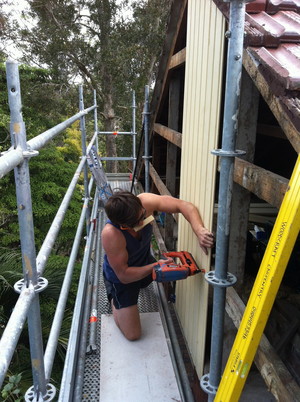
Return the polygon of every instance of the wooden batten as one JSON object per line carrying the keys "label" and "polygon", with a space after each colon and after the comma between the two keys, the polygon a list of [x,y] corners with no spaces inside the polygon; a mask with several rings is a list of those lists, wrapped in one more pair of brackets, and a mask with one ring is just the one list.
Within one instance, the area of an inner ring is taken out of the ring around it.
{"label": "wooden batten", "polygon": [[169,66],[169,70],[176,68],[184,64],[186,59],[186,48],[185,48],[181,50],[180,51],[173,55]]}
{"label": "wooden batten", "polygon": [[239,158],[235,158],[234,177],[234,181],[257,196],[261,199],[278,208],[279,208],[288,185],[288,179],[283,178],[283,177],[252,164]]}
{"label": "wooden batten", "polygon": [[179,132],[163,125],[158,123],[155,123],[154,126],[154,131],[158,134],[162,136],[164,138],[178,147],[181,148],[182,142],[182,134]]}

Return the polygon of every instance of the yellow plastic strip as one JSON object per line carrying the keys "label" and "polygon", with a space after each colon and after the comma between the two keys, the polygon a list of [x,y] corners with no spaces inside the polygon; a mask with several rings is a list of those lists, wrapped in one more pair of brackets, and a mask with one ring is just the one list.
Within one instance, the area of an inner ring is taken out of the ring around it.
{"label": "yellow plastic strip", "polygon": [[285,195],[262,261],[237,334],[214,401],[231,402],[238,401],[250,369],[262,335],[271,310],[288,262],[299,232],[300,226],[300,155],[299,155]]}

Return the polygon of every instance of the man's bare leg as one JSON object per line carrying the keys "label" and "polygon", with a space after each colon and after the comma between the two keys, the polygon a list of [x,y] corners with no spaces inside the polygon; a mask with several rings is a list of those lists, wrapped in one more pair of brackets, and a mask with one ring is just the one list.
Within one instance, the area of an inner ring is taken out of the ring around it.
{"label": "man's bare leg", "polygon": [[112,309],[115,322],[123,334],[128,340],[133,341],[139,339],[141,336],[141,326],[139,313],[137,305],[135,305],[119,309],[115,308],[112,301]]}

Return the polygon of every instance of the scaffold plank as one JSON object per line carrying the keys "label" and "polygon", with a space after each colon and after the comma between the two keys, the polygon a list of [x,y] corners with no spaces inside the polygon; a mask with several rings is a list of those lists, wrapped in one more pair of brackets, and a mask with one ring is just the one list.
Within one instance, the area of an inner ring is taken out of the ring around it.
{"label": "scaffold plank", "polygon": [[126,401],[135,402],[158,402],[181,401],[181,399],[171,361],[162,323],[159,312],[153,312],[151,313],[141,313],[141,321],[143,334],[140,340],[132,342],[127,340],[121,333],[116,326],[112,315],[102,315],[101,338],[101,362],[100,385],[100,402],[122,402]]}

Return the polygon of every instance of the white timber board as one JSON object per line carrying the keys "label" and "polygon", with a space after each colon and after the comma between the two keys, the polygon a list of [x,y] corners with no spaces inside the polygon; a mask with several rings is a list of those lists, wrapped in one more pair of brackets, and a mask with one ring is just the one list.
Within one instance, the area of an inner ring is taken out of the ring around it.
{"label": "white timber board", "polygon": [[141,313],[142,336],[139,340],[132,342],[127,340],[116,326],[112,315],[102,315],[101,320],[101,343],[100,402],[156,402],[160,402],[181,401],[181,399],[176,380],[160,316],[158,312],[151,313]]}

